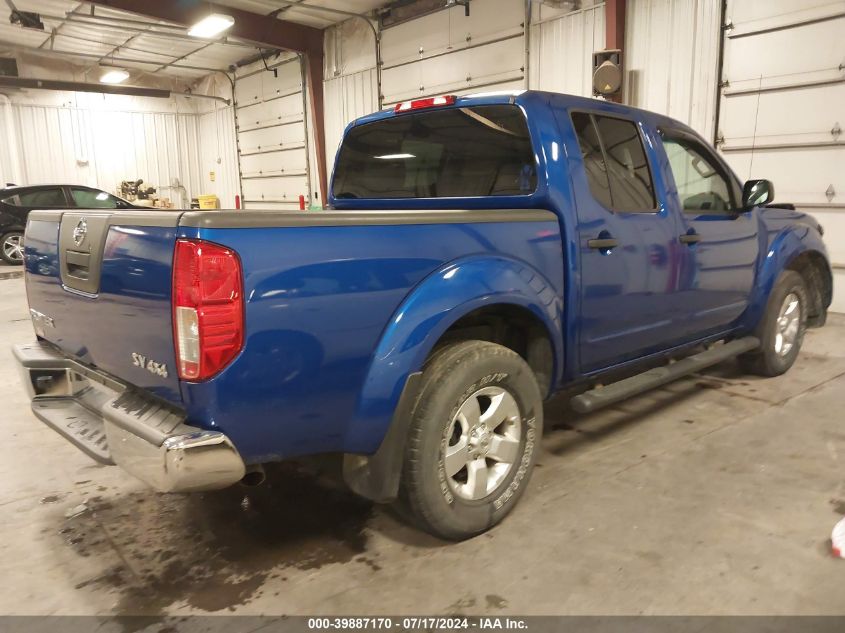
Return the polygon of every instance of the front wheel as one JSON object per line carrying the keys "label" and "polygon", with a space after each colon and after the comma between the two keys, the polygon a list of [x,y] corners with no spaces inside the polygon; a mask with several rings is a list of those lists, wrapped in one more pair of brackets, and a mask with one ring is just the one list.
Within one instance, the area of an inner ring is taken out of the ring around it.
{"label": "front wheel", "polygon": [[793,271],[784,271],[778,278],[768,300],[766,310],[755,332],[761,343],[760,348],[739,358],[744,370],[750,373],[771,377],[783,374],[793,365],[799,353],[806,329],[808,302],[808,296],[805,283],[801,275]]}
{"label": "front wheel", "polygon": [[14,265],[21,265],[23,262],[23,233],[15,231],[4,234],[0,242],[0,256],[6,263]]}
{"label": "front wheel", "polygon": [[522,358],[508,348],[484,341],[466,341],[450,345],[438,351],[426,365],[423,375],[420,395],[413,412],[400,484],[400,499],[422,529],[441,537],[454,540],[465,539],[485,531],[500,522],[518,502],[529,480],[538,453],[543,421],[542,398],[532,370]]}

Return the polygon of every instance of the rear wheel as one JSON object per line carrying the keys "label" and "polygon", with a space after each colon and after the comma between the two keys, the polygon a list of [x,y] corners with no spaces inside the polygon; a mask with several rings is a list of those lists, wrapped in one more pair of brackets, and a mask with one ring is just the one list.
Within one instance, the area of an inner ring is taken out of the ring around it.
{"label": "rear wheel", "polygon": [[483,341],[467,341],[451,345],[438,352],[429,362],[424,371],[420,395],[413,412],[400,486],[400,500],[420,527],[440,537],[457,540],[474,536],[494,526],[509,513],[523,493],[533,469],[542,432],[542,399],[532,370],[522,358],[508,348]]}
{"label": "rear wheel", "polygon": [[755,332],[761,343],[760,349],[740,357],[741,365],[747,372],[770,377],[783,374],[793,365],[798,355],[806,329],[807,309],[809,305],[806,285],[801,275],[793,271],[784,271],[777,280],[768,300],[766,311]]}
{"label": "rear wheel", "polygon": [[23,263],[23,233],[19,232],[8,232],[0,240],[0,256],[7,264],[20,265]]}

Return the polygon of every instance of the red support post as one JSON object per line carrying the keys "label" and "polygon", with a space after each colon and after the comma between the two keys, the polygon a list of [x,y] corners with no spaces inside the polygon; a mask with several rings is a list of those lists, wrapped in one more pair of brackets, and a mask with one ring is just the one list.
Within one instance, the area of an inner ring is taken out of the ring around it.
{"label": "red support post", "polygon": [[[618,49],[622,51],[622,67],[624,72],[625,64],[625,49],[624,45],[625,41],[626,13],[626,0],[606,0],[605,5],[606,40],[605,49]],[[622,103],[622,91],[620,93],[609,98],[614,101]]]}

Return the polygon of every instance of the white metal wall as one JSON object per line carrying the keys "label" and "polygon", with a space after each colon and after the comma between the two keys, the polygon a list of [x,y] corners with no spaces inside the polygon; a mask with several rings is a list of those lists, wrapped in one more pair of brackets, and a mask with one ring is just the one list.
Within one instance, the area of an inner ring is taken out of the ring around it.
{"label": "white metal wall", "polygon": [[235,131],[233,106],[224,106],[202,114],[198,116],[199,136],[199,148],[198,155],[200,178],[199,194],[215,194],[220,202],[220,207],[224,209],[235,209],[235,197],[241,193],[238,171],[237,141]]}
{"label": "white metal wall", "polygon": [[324,82],[326,150],[327,158],[327,166],[330,171],[333,167],[334,161],[346,125],[354,119],[379,110],[377,96],[378,88],[375,68],[343,76],[340,76]]}
{"label": "white metal wall", "polygon": [[721,7],[720,0],[628,0],[624,59],[625,75],[625,100],[628,104],[665,114],[686,123],[709,140],[713,139],[715,114]]}
{"label": "white metal wall", "polygon": [[603,3],[592,5],[586,0],[580,10],[567,12],[538,4],[533,5],[530,39],[529,88],[587,96],[592,96],[592,53],[605,47],[605,11]]}
{"label": "white metal wall", "polygon": [[361,20],[352,19],[327,29],[325,37],[324,76],[324,110],[327,170],[332,170],[336,154],[346,125],[354,119],[379,110],[378,81],[376,67],[375,44],[373,33]]}
{"label": "white metal wall", "polygon": [[235,96],[238,145],[243,196],[243,208],[266,210],[298,210],[300,196],[310,201],[308,150],[302,68],[299,57],[292,57],[266,69],[251,70],[237,77],[235,83]]}
{"label": "white metal wall", "polygon": [[719,122],[720,148],[741,178],[767,178],[774,182],[777,202],[790,202],[817,217],[826,229],[825,240],[835,266],[834,311],[845,312],[845,131],[845,76],[842,65],[845,60],[845,3],[820,0],[730,0],[728,4],[723,74],[726,83],[722,90]]}
{"label": "white metal wall", "polygon": [[0,158],[0,180],[28,184],[47,182],[64,182],[84,184],[114,191],[121,181],[140,178],[151,185],[162,189],[162,194],[173,198],[177,204],[183,202],[181,188],[170,189],[170,185],[179,184],[191,192],[199,185],[198,127],[196,114],[188,112],[165,111],[168,104],[163,104],[160,111],[141,110],[146,104],[127,98],[108,100],[70,93],[70,98],[58,103],[55,98],[37,102],[14,102],[11,106],[12,134],[7,130],[5,115],[0,122],[5,136],[13,137]]}

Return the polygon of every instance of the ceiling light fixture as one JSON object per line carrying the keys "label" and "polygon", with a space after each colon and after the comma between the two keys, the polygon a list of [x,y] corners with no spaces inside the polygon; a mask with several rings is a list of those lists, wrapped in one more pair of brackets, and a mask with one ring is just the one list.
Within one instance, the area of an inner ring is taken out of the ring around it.
{"label": "ceiling light fixture", "polygon": [[129,76],[129,72],[123,69],[116,68],[107,70],[101,75],[100,80],[101,83],[110,84],[116,84],[125,81]]}
{"label": "ceiling light fixture", "polygon": [[215,36],[232,27],[235,21],[233,17],[224,14],[212,13],[193,25],[188,32],[189,36],[201,38],[210,38]]}

